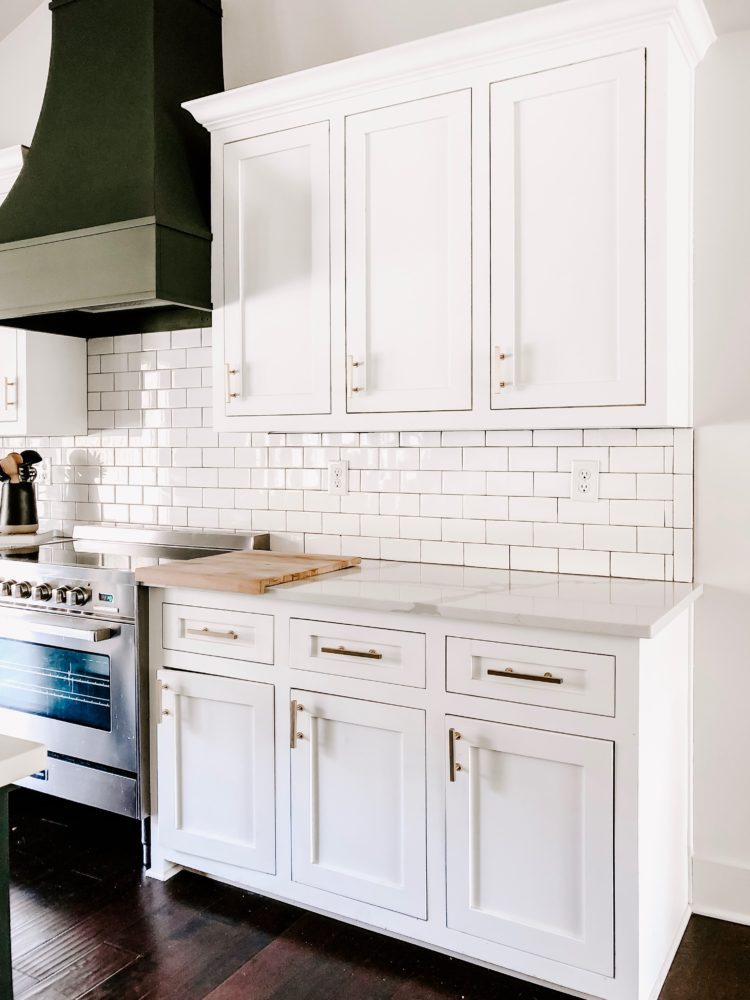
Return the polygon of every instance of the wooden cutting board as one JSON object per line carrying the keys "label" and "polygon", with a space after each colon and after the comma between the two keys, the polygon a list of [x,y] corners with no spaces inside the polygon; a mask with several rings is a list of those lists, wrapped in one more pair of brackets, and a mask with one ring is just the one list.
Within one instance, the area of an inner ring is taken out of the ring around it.
{"label": "wooden cutting board", "polygon": [[358,557],[347,557],[278,553],[255,551],[241,551],[141,568],[136,571],[136,579],[139,583],[156,587],[183,587],[192,589],[211,590],[252,595],[262,594],[268,587],[330,573],[358,565],[362,560]]}

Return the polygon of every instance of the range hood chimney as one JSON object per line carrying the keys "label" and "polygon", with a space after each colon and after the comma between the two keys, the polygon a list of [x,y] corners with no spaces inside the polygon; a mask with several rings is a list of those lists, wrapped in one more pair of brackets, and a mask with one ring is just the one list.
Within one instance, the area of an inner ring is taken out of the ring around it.
{"label": "range hood chimney", "polygon": [[47,87],[39,122],[22,171],[0,209],[0,325],[86,337],[210,325],[210,181],[209,136],[181,106],[182,102],[223,90],[221,0],[52,0],[52,53]]}

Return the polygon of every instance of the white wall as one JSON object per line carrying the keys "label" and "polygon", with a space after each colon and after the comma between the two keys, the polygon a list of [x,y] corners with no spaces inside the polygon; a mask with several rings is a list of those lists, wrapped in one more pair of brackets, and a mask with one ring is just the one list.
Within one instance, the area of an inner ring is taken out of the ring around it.
{"label": "white wall", "polygon": [[750,923],[750,288],[750,30],[721,37],[699,69],[697,83],[695,305],[696,522],[696,578],[706,583],[706,594],[696,609],[695,652],[695,895],[697,907],[708,913],[734,915]]}
{"label": "white wall", "polygon": [[43,4],[9,34],[0,44],[0,148],[20,144],[30,145],[40,110],[45,88],[49,62],[51,38],[51,19],[47,5]]}
{"label": "white wall", "polygon": [[[707,583],[706,595],[696,608],[695,765],[696,906],[707,912],[732,914],[750,923],[750,722],[750,377],[750,31],[722,37],[699,70],[697,82],[696,272],[697,578]],[[542,5],[540,0],[306,0],[225,0],[225,55],[227,86],[231,87],[467,24]],[[45,3],[0,45],[0,147],[30,140],[40,104],[49,52],[49,15]],[[717,28],[725,31],[750,26],[748,0],[708,0]]]}

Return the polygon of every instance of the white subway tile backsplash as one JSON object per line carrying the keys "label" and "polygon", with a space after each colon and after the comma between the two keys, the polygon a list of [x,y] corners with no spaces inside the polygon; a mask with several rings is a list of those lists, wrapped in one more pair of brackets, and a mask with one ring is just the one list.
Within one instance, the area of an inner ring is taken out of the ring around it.
{"label": "white subway tile backsplash", "polygon": [[486,539],[488,543],[495,544],[531,546],[534,544],[534,527],[533,522],[523,521],[493,521],[486,524]]}
{"label": "white subway tile backsplash", "polygon": [[548,548],[516,547],[511,545],[510,552],[510,569],[549,572],[557,572],[559,564],[558,549]]}
{"label": "white subway tile backsplash", "polygon": [[684,528],[692,528],[693,524],[693,477],[686,475],[674,475],[674,527],[679,529]]}
{"label": "white subway tile backsplash", "polygon": [[509,449],[509,456],[508,467],[511,472],[534,471],[544,472],[557,471],[557,449],[548,447],[527,448],[522,447]]}
{"label": "white subway tile backsplash", "polygon": [[[287,434],[212,430],[210,330],[193,330],[94,339],[88,343],[90,431],[81,437],[28,440],[52,459],[51,485],[40,488],[40,512],[55,527],[65,527],[72,519],[226,530],[270,530],[274,547],[283,551],[340,552],[371,558],[432,561],[467,566],[688,580],[692,577],[693,432],[688,429],[589,429],[416,432],[319,432],[314,429]],[[570,462],[576,457],[600,462],[600,500],[593,503],[570,501]],[[349,494],[342,497],[327,494],[328,462],[341,458],[349,462]],[[24,441],[12,440],[16,451]]]}
{"label": "white subway tile backsplash", "polygon": [[611,569],[611,575],[615,577],[621,577],[663,580],[665,573],[665,556],[658,554],[634,553],[626,553],[612,552],[610,561]]}
{"label": "white subway tile backsplash", "polygon": [[664,469],[664,449],[657,447],[612,447],[610,451],[610,468],[611,472],[640,473],[662,473]]}

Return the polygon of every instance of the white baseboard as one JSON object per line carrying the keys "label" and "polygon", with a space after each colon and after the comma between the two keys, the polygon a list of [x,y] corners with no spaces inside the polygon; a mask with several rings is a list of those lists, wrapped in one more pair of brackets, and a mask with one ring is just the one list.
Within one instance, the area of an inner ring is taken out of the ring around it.
{"label": "white baseboard", "polygon": [[693,858],[693,912],[699,914],[750,926],[750,869],[725,864],[705,859]]}

